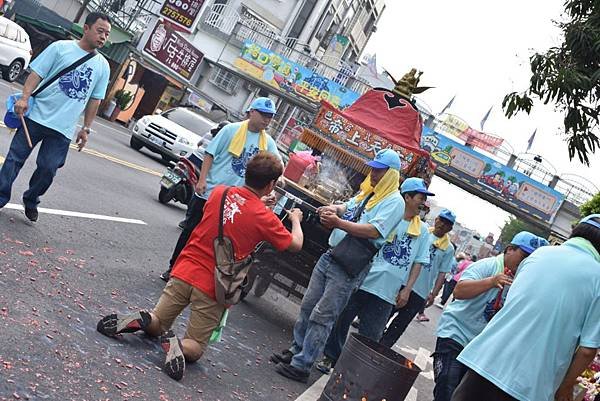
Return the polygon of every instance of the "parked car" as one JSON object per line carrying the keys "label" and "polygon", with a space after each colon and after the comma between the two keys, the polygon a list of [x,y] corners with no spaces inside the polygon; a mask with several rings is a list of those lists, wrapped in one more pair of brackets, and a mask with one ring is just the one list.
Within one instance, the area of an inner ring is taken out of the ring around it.
{"label": "parked car", "polygon": [[130,147],[139,150],[144,147],[160,155],[166,160],[177,160],[181,157],[188,157],[198,146],[200,141],[204,141],[203,135],[216,127],[217,123],[185,107],[178,107],[156,115],[144,116],[134,124],[130,141]]}
{"label": "parked car", "polygon": [[32,50],[29,36],[23,28],[14,22],[4,17],[0,16],[0,68],[4,79],[10,82],[15,81],[28,66],[32,56]]}

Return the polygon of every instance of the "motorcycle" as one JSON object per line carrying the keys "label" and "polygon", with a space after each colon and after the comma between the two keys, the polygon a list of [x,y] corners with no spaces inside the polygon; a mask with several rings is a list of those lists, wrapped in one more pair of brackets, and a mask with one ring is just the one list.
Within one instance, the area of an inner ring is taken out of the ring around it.
{"label": "motorcycle", "polygon": [[159,202],[165,204],[174,199],[176,201],[187,205],[191,199],[197,183],[199,175],[199,169],[188,158],[180,158],[176,165],[167,169],[160,180],[161,188],[158,195]]}

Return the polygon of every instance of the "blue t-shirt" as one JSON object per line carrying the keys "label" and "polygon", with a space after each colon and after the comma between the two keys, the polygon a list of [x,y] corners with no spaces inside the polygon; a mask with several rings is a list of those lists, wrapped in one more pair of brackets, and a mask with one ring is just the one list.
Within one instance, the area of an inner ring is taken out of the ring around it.
{"label": "blue t-shirt", "polygon": [[[59,78],[34,98],[33,106],[28,117],[39,124],[57,131],[71,140],[74,136],[76,125],[90,98],[99,100],[104,99],[109,81],[110,71],[108,62],[102,55],[97,54],[86,62]],[[42,78],[40,86],[57,73],[84,56],[88,53],[80,47],[76,41],[70,40],[63,40],[52,43],[38,56],[31,62],[30,68]]]}
{"label": "blue t-shirt", "polygon": [[396,228],[391,240],[385,243],[373,260],[371,268],[360,289],[375,295],[387,302],[395,305],[397,296],[401,286],[406,284],[412,266],[416,263],[429,263],[429,236],[427,224],[421,223],[421,234],[415,237],[405,233],[411,223],[403,218]]}
{"label": "blue t-shirt", "polygon": [[[365,208],[358,222],[360,224],[370,224],[374,226],[380,234],[378,238],[370,241],[379,248],[382,245],[403,217],[405,203],[398,190],[382,200],[369,210]],[[357,202],[355,196],[346,203],[346,211],[342,218],[345,220],[351,220],[356,210],[364,200]],[[345,231],[338,229],[334,229],[329,238],[329,245],[332,247],[336,246],[346,235]]]}
{"label": "blue t-shirt", "polygon": [[566,373],[577,347],[600,348],[600,263],[594,259],[591,252],[565,242],[562,246],[547,246],[538,249],[522,263],[509,292],[504,306],[479,336],[474,339],[458,357],[460,361],[513,397],[523,401],[554,401],[554,396]]}
{"label": "blue t-shirt", "polygon": [[[495,303],[500,290],[497,288],[493,288],[471,299],[456,299],[447,306],[443,312],[440,318],[436,335],[440,338],[448,338],[452,339],[460,344],[464,347],[476,336],[484,329],[488,321],[486,314],[486,307],[491,304]],[[458,282],[469,280],[480,280],[492,277],[503,272],[504,268],[504,255],[501,254],[495,257],[486,258],[472,264],[465,270]],[[508,291],[506,286],[504,292]]]}
{"label": "blue t-shirt", "polygon": [[419,275],[413,287],[413,291],[422,298],[426,299],[432,290],[439,273],[449,273],[453,267],[454,255],[454,248],[451,244],[444,250],[439,249],[432,243],[438,239],[433,233],[428,233],[427,237],[429,246],[428,247],[430,256],[429,258],[429,262],[423,264]]}
{"label": "blue t-shirt", "polygon": [[[222,128],[206,149],[206,153],[210,154],[213,158],[213,162],[207,176],[207,190],[200,196],[206,200],[216,185],[237,186],[243,185],[245,176],[247,162],[259,151],[259,133],[248,131],[246,137],[246,141],[242,152],[239,157],[233,156],[229,151],[229,147],[232,139],[239,129],[242,122],[228,124]],[[271,136],[267,135],[267,151],[276,155],[281,159],[280,155],[275,142]]]}

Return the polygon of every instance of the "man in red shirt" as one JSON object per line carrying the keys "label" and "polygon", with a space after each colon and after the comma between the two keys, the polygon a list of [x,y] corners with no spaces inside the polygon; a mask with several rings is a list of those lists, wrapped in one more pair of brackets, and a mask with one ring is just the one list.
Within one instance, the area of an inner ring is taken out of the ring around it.
{"label": "man in red shirt", "polygon": [[[214,240],[218,235],[221,199],[227,186],[218,186],[212,192],[205,206],[202,221],[195,229],[173,268],[171,277],[153,311],[140,311],[124,316],[116,314],[109,315],[98,321],[97,330],[102,334],[113,337],[121,333],[130,333],[141,330],[154,337],[161,335],[161,345],[167,354],[163,370],[176,381],[182,379],[185,368],[185,361],[192,362],[198,360],[202,355],[214,330],[218,327],[226,307],[216,302],[214,273],[215,269]],[[296,252],[302,248],[303,236],[301,228],[302,212],[298,209],[293,209],[288,213],[292,228],[291,234],[274,213],[261,201],[261,197],[270,194],[283,171],[282,163],[278,157],[265,151],[261,151],[248,162],[244,187],[231,187],[226,198],[223,217],[224,235],[232,241],[236,261],[247,258],[261,241],[267,241],[280,251],[286,250]],[[174,321],[189,304],[191,312],[184,338],[181,342],[170,329]]]}

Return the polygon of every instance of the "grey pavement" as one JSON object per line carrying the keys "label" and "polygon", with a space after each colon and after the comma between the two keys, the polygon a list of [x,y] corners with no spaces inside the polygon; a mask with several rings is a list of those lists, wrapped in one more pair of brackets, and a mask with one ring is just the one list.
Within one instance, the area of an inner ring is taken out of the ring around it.
{"label": "grey pavement", "polygon": [[[287,347],[298,308],[297,300],[290,300],[270,289],[261,299],[252,295],[232,309],[222,342],[211,346],[199,363],[189,365],[183,380],[175,383],[160,371],[163,355],[157,342],[141,334],[125,335],[116,340],[100,336],[95,329],[96,323],[105,314],[152,307],[165,284],[157,277],[165,268],[180,231],[177,227],[186,210],[179,204],[162,205],[157,201],[160,173],[166,168],[160,158],[147,152],[130,149],[128,130],[118,125],[98,118],[86,152],[70,151],[65,166],[59,171],[52,187],[42,200],[41,207],[68,212],[80,212],[85,216],[41,214],[38,223],[30,223],[20,210],[0,209],[0,400],[26,399],[37,400],[266,400],[296,400],[310,386],[290,381],[276,374],[269,360],[270,352]],[[433,385],[430,362],[427,358],[435,343],[433,331],[441,310],[435,307],[427,309],[432,321],[427,323],[412,322],[396,349],[413,360],[418,354],[425,362],[425,372],[419,378],[409,399],[423,401],[430,400]],[[12,204],[18,204],[35,166],[35,153],[25,165],[13,189]],[[4,115],[4,100],[9,93],[20,88],[0,80],[0,114]],[[0,127],[0,156],[5,156],[11,139],[8,129]],[[144,224],[101,220],[87,214],[141,220]],[[175,333],[184,334],[186,313],[175,324]],[[311,377],[311,384],[321,376],[315,372]]]}

